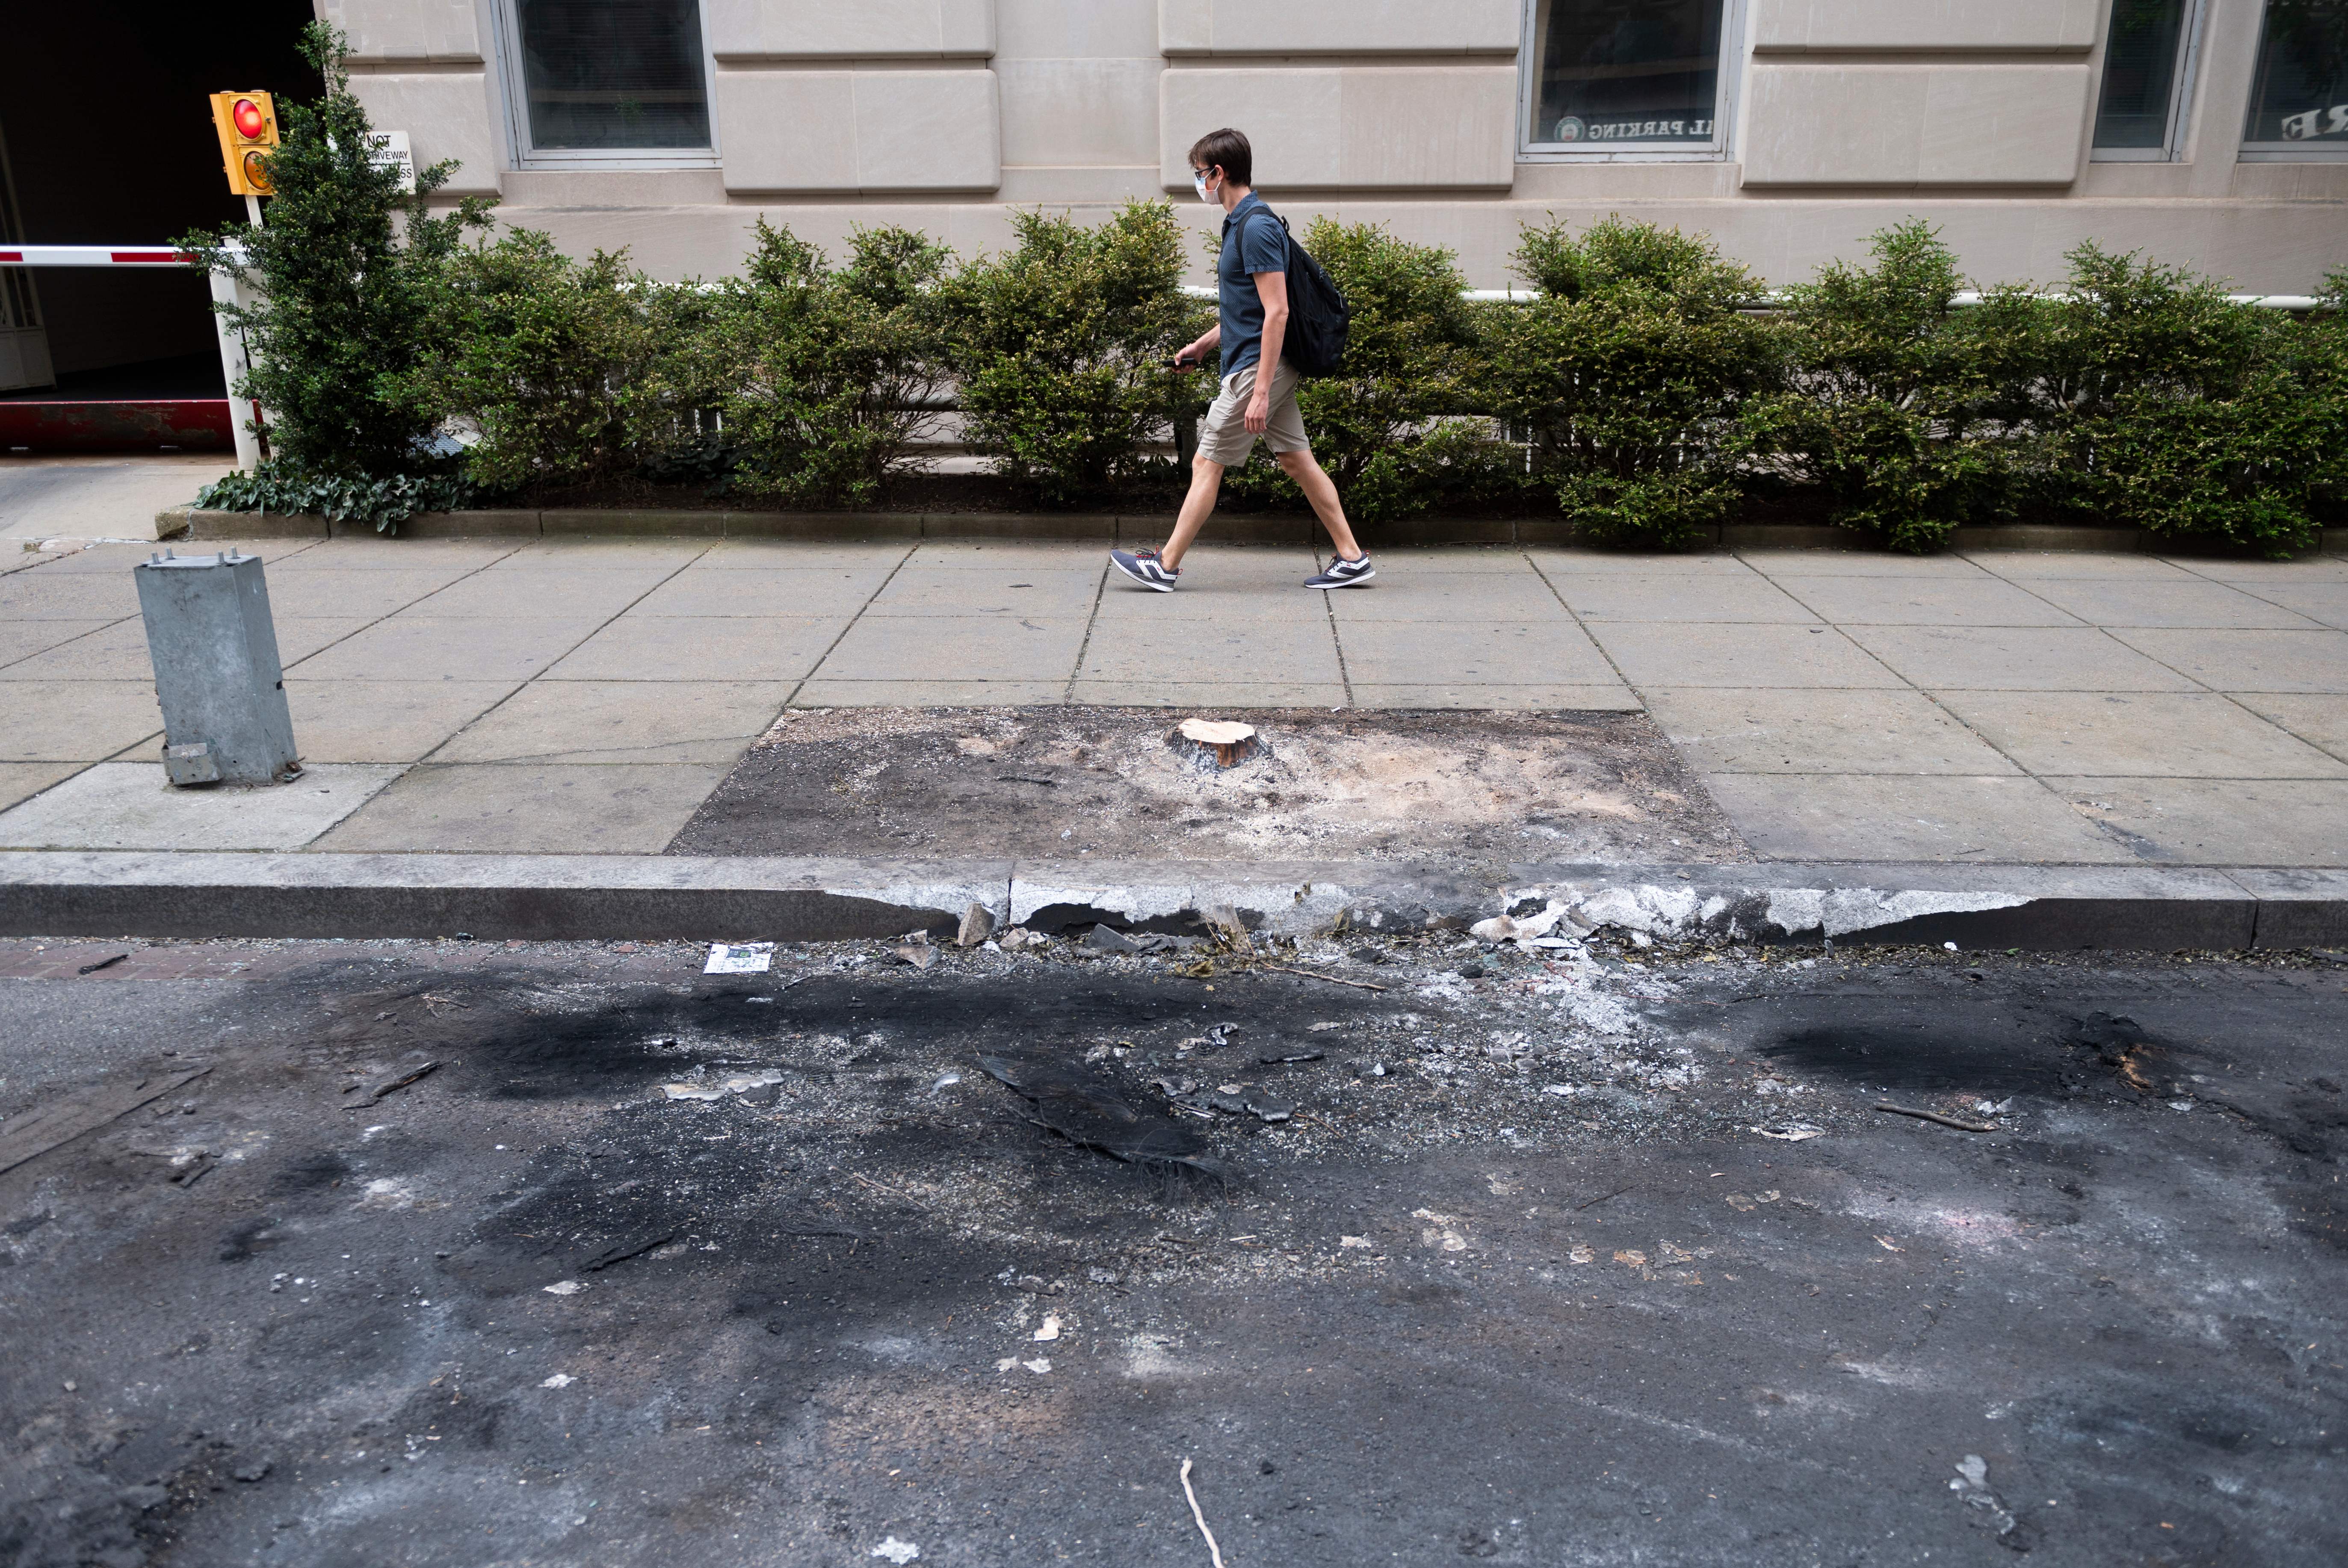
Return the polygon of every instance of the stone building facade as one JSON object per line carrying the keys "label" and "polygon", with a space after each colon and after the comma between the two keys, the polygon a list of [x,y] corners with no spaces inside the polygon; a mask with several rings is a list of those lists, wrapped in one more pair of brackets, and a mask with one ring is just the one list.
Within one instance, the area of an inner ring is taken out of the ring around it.
{"label": "stone building facade", "polygon": [[623,246],[660,276],[716,275],[736,268],[759,216],[832,247],[855,224],[909,223],[970,253],[1004,242],[1007,210],[1027,204],[1095,211],[1137,197],[1172,197],[1204,235],[1216,215],[1193,204],[1183,154],[1197,135],[1228,123],[1251,134],[1266,196],[1296,219],[1324,211],[1455,248],[1474,284],[1501,286],[1520,223],[1619,213],[1706,232],[1772,281],[1796,280],[1909,215],[1937,222],[1982,282],[2056,277],[2065,250],[2088,237],[2221,274],[2253,293],[2306,293],[2348,259],[2348,0],[317,0],[352,38],[354,80],[380,128],[407,130],[418,160],[458,160],[453,191],[498,194],[509,221],[551,231],[569,248]]}

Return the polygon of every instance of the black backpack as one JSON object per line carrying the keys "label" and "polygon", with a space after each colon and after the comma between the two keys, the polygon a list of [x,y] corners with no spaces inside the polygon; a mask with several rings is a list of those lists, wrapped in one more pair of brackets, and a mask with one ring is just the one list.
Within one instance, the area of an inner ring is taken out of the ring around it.
{"label": "black backpack", "polygon": [[1285,274],[1291,312],[1280,356],[1283,365],[1293,365],[1303,377],[1326,377],[1337,372],[1347,345],[1352,311],[1341,291],[1321,265],[1290,234],[1288,222],[1266,208],[1262,211],[1282,225],[1287,243],[1288,261]]}

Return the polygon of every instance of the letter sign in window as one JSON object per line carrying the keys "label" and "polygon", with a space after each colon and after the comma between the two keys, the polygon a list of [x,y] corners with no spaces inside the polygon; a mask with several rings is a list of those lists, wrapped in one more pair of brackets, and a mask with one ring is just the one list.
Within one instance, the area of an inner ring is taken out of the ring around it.
{"label": "letter sign in window", "polygon": [[2250,146],[2291,150],[2328,148],[2348,150],[2348,0],[2268,0],[2244,139]]}
{"label": "letter sign in window", "polygon": [[1533,87],[1526,139],[1529,146],[1604,149],[1614,145],[1698,149],[1714,146],[1720,89],[1719,63],[1725,0],[1537,0],[1532,49]]}

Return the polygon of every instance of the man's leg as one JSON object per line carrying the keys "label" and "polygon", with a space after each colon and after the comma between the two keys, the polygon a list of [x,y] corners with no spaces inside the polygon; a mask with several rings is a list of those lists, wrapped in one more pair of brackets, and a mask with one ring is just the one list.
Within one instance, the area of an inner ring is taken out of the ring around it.
{"label": "man's leg", "polygon": [[1363,555],[1344,515],[1336,488],[1307,449],[1276,454],[1281,467],[1300,488],[1329,534],[1338,557],[1350,562]]}
{"label": "man's leg", "polygon": [[1169,571],[1179,571],[1181,560],[1216,505],[1225,466],[1203,455],[1193,459],[1191,482],[1176,523],[1159,556]]}

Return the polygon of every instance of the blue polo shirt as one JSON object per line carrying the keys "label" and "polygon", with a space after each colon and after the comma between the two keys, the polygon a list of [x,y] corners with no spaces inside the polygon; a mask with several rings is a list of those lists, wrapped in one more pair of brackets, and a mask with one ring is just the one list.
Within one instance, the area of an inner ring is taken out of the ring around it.
{"label": "blue polo shirt", "polygon": [[1285,273],[1289,260],[1287,232],[1252,191],[1226,215],[1218,265],[1220,304],[1221,373],[1225,377],[1259,362],[1265,312],[1254,274],[1269,272]]}

